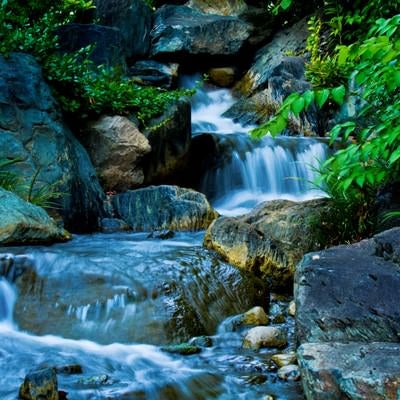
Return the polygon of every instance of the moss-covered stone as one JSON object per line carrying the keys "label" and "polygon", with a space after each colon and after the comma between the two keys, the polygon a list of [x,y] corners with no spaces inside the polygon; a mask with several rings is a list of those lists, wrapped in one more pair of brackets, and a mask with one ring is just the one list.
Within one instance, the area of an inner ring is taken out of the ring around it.
{"label": "moss-covered stone", "polygon": [[176,354],[185,355],[189,355],[196,354],[200,352],[201,352],[201,348],[195,345],[193,345],[186,343],[183,343],[179,344],[174,344],[166,346],[161,347],[161,350],[165,352]]}

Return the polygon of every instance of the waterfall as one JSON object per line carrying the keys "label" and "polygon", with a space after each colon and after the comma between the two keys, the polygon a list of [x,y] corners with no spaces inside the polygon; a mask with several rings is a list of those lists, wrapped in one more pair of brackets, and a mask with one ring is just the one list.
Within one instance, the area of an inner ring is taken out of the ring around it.
{"label": "waterfall", "polygon": [[8,282],[4,279],[0,277],[0,325],[9,327],[13,327],[13,311],[16,298],[16,295],[14,290]]}
{"label": "waterfall", "polygon": [[[266,137],[259,141],[254,140],[247,134],[254,126],[243,126],[221,115],[234,104],[235,100],[228,89],[204,88],[198,90],[192,101],[192,132],[194,136],[204,133],[212,134],[218,146],[219,152],[217,164],[205,173],[200,190],[207,195],[213,205],[222,215],[239,215],[247,212],[262,201],[281,199],[300,201],[324,196],[324,193],[317,189],[314,184],[320,162],[327,158],[328,145],[320,139],[281,136],[276,138]],[[193,85],[194,78],[186,78],[183,84],[189,87]]]}

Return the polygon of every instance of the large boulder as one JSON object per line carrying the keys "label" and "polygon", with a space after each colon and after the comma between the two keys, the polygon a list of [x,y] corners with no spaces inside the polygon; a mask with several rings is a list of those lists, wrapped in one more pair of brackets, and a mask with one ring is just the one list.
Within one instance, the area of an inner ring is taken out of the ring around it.
{"label": "large boulder", "polygon": [[324,220],[330,204],[329,200],[323,199],[317,199],[298,203],[285,200],[279,200],[263,203],[250,213],[239,217],[222,217],[214,221],[206,232],[204,243],[206,247],[216,250],[227,261],[238,267],[252,272],[269,281],[273,288],[289,288],[292,281],[296,265],[303,255],[313,249],[319,249],[328,238],[323,237],[318,227]]}
{"label": "large boulder", "polygon": [[146,131],[144,132],[149,141],[152,150],[142,163],[145,176],[145,183],[149,184],[166,183],[174,183],[178,172],[185,168],[185,163],[191,141],[191,109],[189,99],[181,99],[168,107],[168,108],[162,116],[151,121]]}
{"label": "large boulder", "polygon": [[153,186],[120,194],[113,197],[113,204],[116,216],[126,222],[135,231],[164,230],[183,230],[181,231],[206,229],[213,219],[217,218],[217,213],[212,209],[204,195],[195,191],[174,186],[167,186]]}
{"label": "large boulder", "polygon": [[96,0],[96,15],[102,25],[110,26],[119,29],[124,39],[126,52],[128,59],[136,59],[145,58],[148,54],[150,47],[150,33],[152,26],[152,14],[151,10],[144,0]]}
{"label": "large boulder", "polygon": [[400,310],[398,306],[398,295],[400,291],[400,228],[394,228],[354,245],[334,247],[317,253],[307,254],[296,269],[295,284],[297,335],[299,342],[324,342],[335,341],[339,342],[356,341],[360,342],[377,341],[398,342],[400,329]]}
{"label": "large boulder", "polygon": [[94,47],[89,56],[94,63],[99,65],[101,64],[108,67],[116,65],[125,67],[126,62],[127,52],[124,38],[119,29],[111,27],[92,24],[84,24],[72,23],[60,27],[56,30],[59,38],[60,49],[65,52],[73,52],[90,45]]}
{"label": "large boulder", "polygon": [[143,183],[144,179],[143,171],[139,164],[144,155],[150,152],[151,148],[148,140],[137,128],[130,120],[122,116],[103,116],[98,120],[90,124],[83,138],[85,146],[89,153],[103,187],[107,191],[115,190],[122,191],[136,187]]}
{"label": "large boulder", "polygon": [[202,13],[186,6],[178,6],[168,5],[162,7],[156,11],[154,27],[152,31],[152,43],[151,54],[156,57],[167,56],[170,58],[177,58],[185,54],[210,57],[225,56],[234,56],[238,54],[245,44],[251,33],[252,26],[234,16],[221,16]]}
{"label": "large boulder", "polygon": [[97,180],[95,171],[85,150],[74,137],[63,121],[61,113],[52,95],[49,87],[43,78],[41,68],[32,56],[25,54],[13,53],[7,58],[0,56],[0,159],[13,158],[22,160],[8,167],[28,183],[36,176],[36,182],[34,189],[44,186],[55,185],[55,189],[62,194],[58,210],[64,220],[66,228],[72,231],[87,231],[97,229],[100,217],[103,213],[103,192]]}
{"label": "large boulder", "polygon": [[[303,19],[295,24],[291,27],[277,33],[271,41],[257,52],[254,63],[242,79],[236,86],[236,90],[245,95],[251,95],[258,91],[267,87],[269,79],[277,72],[276,69],[287,58],[288,52],[295,55],[300,53],[304,50],[308,34],[307,19]],[[293,70],[291,74],[297,76],[297,71]],[[294,67],[299,68],[295,63]]]}
{"label": "large boulder", "polygon": [[64,229],[59,227],[48,215],[43,209],[27,202],[26,202],[16,195],[0,188],[0,244],[45,243],[49,243],[59,241],[65,241],[71,237]]}
{"label": "large boulder", "polygon": [[400,320],[400,313],[398,305],[398,294],[400,290],[400,228],[394,228],[368,239],[352,245],[335,247],[330,249],[306,255],[298,266],[295,277],[296,321],[297,338],[301,344],[298,350],[298,358],[307,399],[317,399],[332,400],[341,398],[352,399],[368,398],[375,399],[397,399],[400,387],[400,348],[399,344]]}
{"label": "large boulder", "polygon": [[400,381],[400,343],[376,343],[311,343],[302,345],[299,350],[299,362],[302,373],[302,380],[306,398],[310,400],[365,399],[376,399],[395,400],[399,399]]}
{"label": "large boulder", "polygon": [[243,13],[247,8],[245,1],[241,0],[220,0],[216,2],[211,2],[208,0],[188,0],[190,1],[186,4],[190,7],[200,11],[207,14],[214,14],[228,16],[239,15]]}
{"label": "large boulder", "polygon": [[24,400],[59,400],[58,385],[56,372],[54,368],[44,368],[40,369],[34,370],[27,374],[22,385],[20,386],[19,395],[19,399]]}

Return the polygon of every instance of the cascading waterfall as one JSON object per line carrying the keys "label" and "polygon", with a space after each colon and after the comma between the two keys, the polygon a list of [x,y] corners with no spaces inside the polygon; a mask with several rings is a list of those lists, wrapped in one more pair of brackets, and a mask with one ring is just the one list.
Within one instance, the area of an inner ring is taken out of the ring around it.
{"label": "cascading waterfall", "polygon": [[5,326],[9,328],[13,326],[13,310],[16,297],[15,292],[9,283],[9,282],[2,278],[0,278],[0,326]]}
{"label": "cascading waterfall", "polygon": [[[208,197],[219,212],[225,215],[238,215],[249,211],[256,205],[263,201],[277,199],[286,199],[296,201],[307,200],[325,195],[313,185],[320,162],[326,159],[328,146],[322,141],[310,138],[296,137],[280,137],[276,138],[266,137],[257,142],[251,139],[247,133],[253,126],[244,127],[221,115],[234,104],[234,99],[227,89],[203,89],[198,90],[193,99],[192,109],[192,131],[194,136],[204,133],[209,133],[214,136],[223,152],[230,154],[221,154],[221,160],[216,167],[206,173],[204,177],[201,189]],[[191,87],[195,78],[186,78],[185,85]]]}

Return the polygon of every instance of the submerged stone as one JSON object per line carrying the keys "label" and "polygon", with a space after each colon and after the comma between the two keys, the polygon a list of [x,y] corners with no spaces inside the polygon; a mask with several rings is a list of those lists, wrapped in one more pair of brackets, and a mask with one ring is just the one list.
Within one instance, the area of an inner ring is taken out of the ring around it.
{"label": "submerged stone", "polygon": [[180,344],[174,344],[166,346],[161,347],[161,350],[165,352],[176,354],[185,355],[189,355],[196,354],[200,352],[201,352],[201,348],[198,346],[187,343],[182,343]]}

